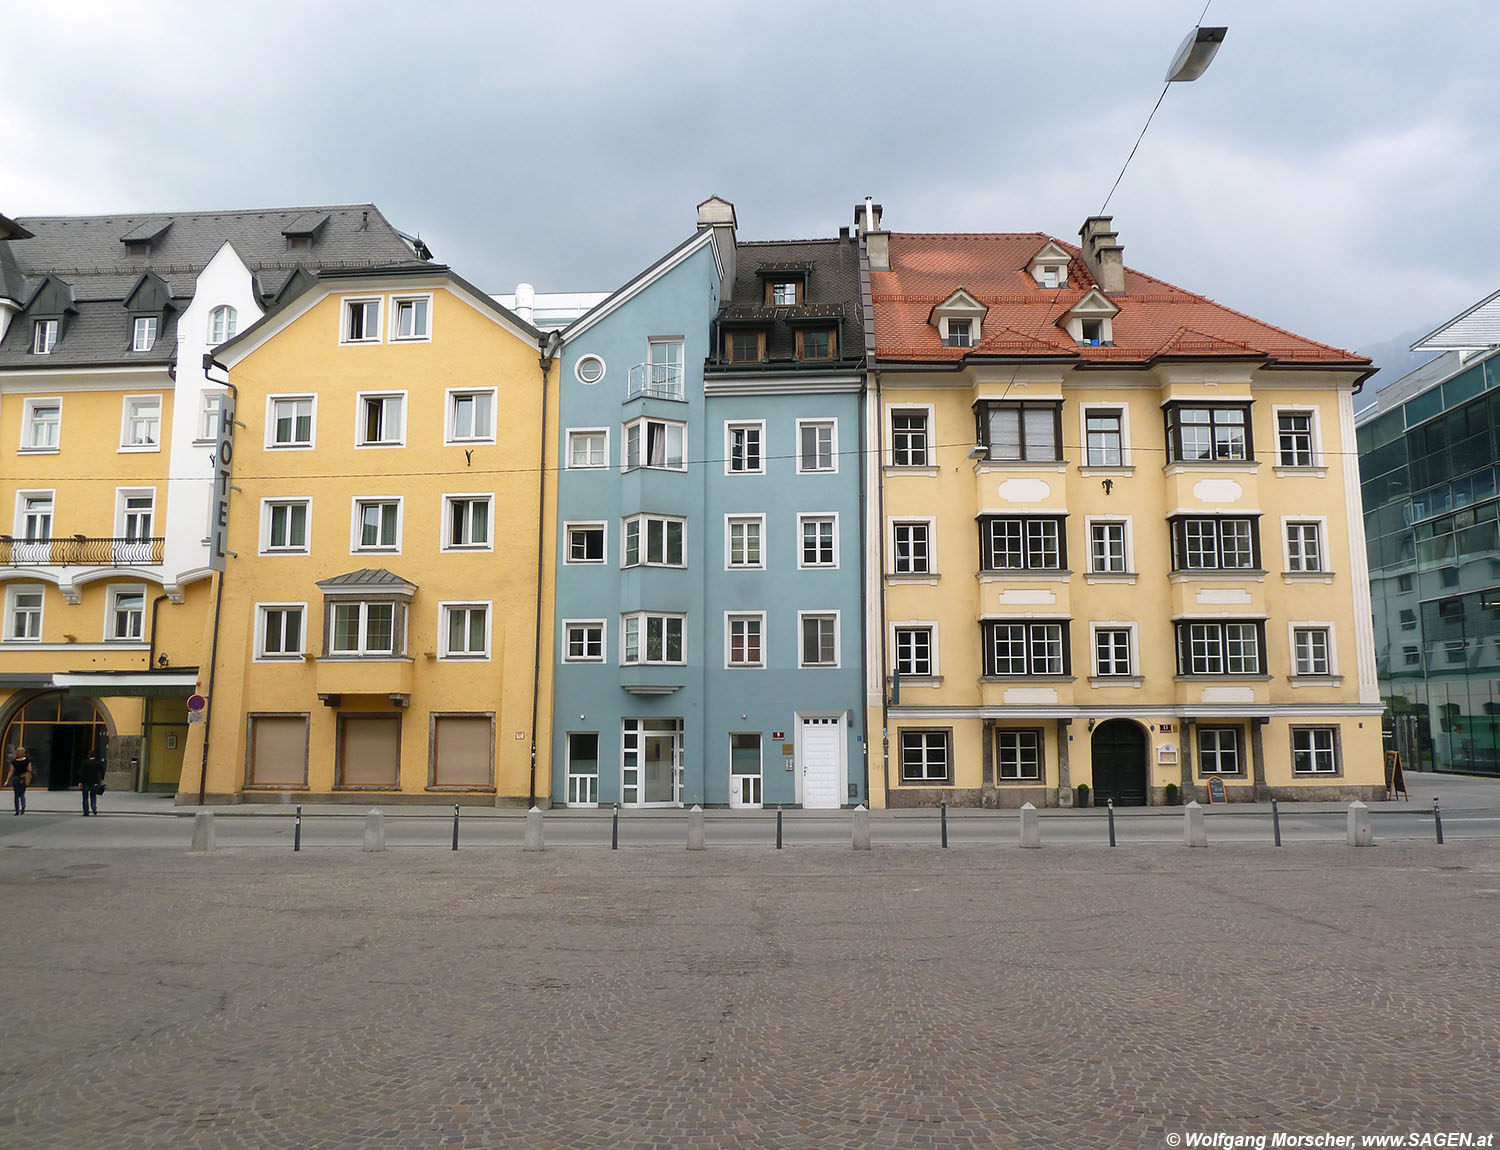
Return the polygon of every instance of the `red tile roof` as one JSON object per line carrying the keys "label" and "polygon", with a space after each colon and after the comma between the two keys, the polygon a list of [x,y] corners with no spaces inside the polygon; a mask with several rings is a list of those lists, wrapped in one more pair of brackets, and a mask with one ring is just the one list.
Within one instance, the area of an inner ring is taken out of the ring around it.
{"label": "red tile roof", "polygon": [[[942,362],[989,356],[1076,356],[1085,361],[1136,363],[1158,358],[1265,357],[1274,362],[1364,367],[1369,358],[1304,338],[1127,267],[1124,292],[1108,295],[1120,310],[1113,318],[1114,347],[1079,347],[1057,323],[1095,283],[1077,246],[1042,234],[890,234],[890,272],[871,271],[876,359],[901,362]],[[935,325],[928,322],[932,309],[962,287],[988,308],[978,345],[966,349],[942,347]],[[1040,287],[1028,269],[1032,258],[1050,239],[1071,254],[1067,289]]]}

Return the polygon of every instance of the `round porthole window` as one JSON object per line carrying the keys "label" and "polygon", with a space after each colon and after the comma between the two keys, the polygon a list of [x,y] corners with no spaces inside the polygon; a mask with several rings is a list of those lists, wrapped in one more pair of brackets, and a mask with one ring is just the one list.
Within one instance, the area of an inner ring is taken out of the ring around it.
{"label": "round porthole window", "polygon": [[598,382],[605,376],[605,363],[598,355],[587,355],[579,359],[575,367],[575,373],[580,382],[586,385],[592,385]]}

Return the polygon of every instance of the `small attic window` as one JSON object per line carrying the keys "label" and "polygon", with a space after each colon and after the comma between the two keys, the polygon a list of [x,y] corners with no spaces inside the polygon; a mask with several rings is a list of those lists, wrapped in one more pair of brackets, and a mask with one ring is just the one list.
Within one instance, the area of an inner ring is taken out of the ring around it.
{"label": "small attic window", "polygon": [[1104,340],[1104,324],[1102,320],[1081,320],[1080,325],[1080,334],[1078,342],[1088,346],[1100,346]]}
{"label": "small attic window", "polygon": [[767,280],[765,303],[769,306],[795,306],[801,303],[803,298],[803,285],[801,279],[787,279]]}
{"label": "small attic window", "polygon": [[159,324],[159,319],[155,316],[138,316],[133,319],[132,350],[138,352],[150,351],[156,342]]}
{"label": "small attic window", "polygon": [[945,329],[942,339],[942,343],[944,347],[967,348],[973,345],[972,333],[973,321],[969,319],[946,319],[944,323]]}
{"label": "small attic window", "polygon": [[1051,289],[1066,286],[1066,279],[1064,269],[1058,265],[1043,265],[1042,270],[1042,286]]}
{"label": "small attic window", "polygon": [[964,288],[960,287],[945,300],[933,308],[928,318],[928,323],[936,327],[942,346],[952,348],[969,348],[978,346],[982,338],[982,322],[989,309]]}
{"label": "small attic window", "polygon": [[144,240],[126,241],[126,255],[132,257],[143,257],[149,255],[151,247],[150,241]]}
{"label": "small attic window", "polygon": [[58,319],[39,319],[34,322],[33,354],[51,354],[56,345],[58,337],[59,323]]}

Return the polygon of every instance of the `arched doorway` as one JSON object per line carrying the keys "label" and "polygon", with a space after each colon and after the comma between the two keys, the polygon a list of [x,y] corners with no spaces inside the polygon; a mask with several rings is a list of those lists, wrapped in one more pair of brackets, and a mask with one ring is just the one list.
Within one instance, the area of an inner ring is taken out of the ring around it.
{"label": "arched doorway", "polygon": [[1140,724],[1124,719],[1113,719],[1098,725],[1092,736],[1091,747],[1094,799],[1100,805],[1112,799],[1116,806],[1147,805],[1147,734]]}
{"label": "arched doorway", "polygon": [[108,738],[108,723],[95,700],[62,692],[49,692],[24,703],[6,726],[3,741],[4,756],[7,763],[19,745],[26,747],[35,772],[33,786],[62,791],[74,785],[79,768],[91,749],[97,748],[103,756]]}

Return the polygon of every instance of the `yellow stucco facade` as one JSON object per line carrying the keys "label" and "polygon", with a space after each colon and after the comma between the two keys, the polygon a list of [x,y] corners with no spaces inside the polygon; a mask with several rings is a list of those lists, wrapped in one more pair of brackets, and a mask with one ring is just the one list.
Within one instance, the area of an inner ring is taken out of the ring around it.
{"label": "yellow stucco facade", "polygon": [[[547,634],[553,609],[553,535],[538,528],[554,518],[556,418],[556,362],[539,356],[537,332],[442,270],[414,269],[402,273],[326,279],[219,351],[236,396],[236,418],[223,596],[217,614],[217,658],[203,676],[209,720],[192,726],[179,801],[271,798],[285,794],[364,800],[372,797],[522,803],[548,795],[551,695],[550,647],[537,659],[537,618]],[[207,619],[203,650],[214,647],[215,619]]]}

